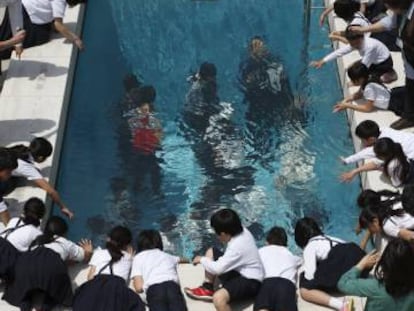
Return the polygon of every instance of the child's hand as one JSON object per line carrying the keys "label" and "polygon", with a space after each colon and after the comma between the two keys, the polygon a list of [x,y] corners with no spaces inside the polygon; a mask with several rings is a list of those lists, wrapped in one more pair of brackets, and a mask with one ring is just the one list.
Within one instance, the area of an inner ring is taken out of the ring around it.
{"label": "child's hand", "polygon": [[370,253],[363,257],[357,265],[357,268],[361,270],[361,271],[363,270],[370,269],[376,264],[380,257],[380,254],[376,251],[374,251]]}
{"label": "child's hand", "polygon": [[359,235],[362,231],[360,224],[358,223],[355,228],[355,231],[356,235]]}
{"label": "child's hand", "polygon": [[355,175],[356,174],[352,171],[348,171],[350,172],[346,172],[341,175],[340,178],[342,182],[348,183],[352,181]]}
{"label": "child's hand", "polygon": [[85,252],[85,253],[89,253],[89,254],[93,253],[93,245],[91,241],[91,240],[86,239],[82,239],[79,243],[79,244],[81,247]]}
{"label": "child's hand", "polygon": [[342,163],[342,164],[346,165],[347,163],[346,164],[346,159],[342,156],[340,156],[339,159]]}
{"label": "child's hand", "polygon": [[318,60],[320,61],[312,61],[310,64],[310,66],[315,68],[319,69],[324,65],[324,61],[322,60]]}
{"label": "child's hand", "polygon": [[339,102],[341,103],[338,103],[334,106],[333,111],[335,113],[342,111],[346,109],[347,109],[347,107],[345,103],[343,102]]}
{"label": "child's hand", "polygon": [[193,265],[195,265],[200,264],[202,256],[198,256],[194,257],[193,262],[192,260]]}
{"label": "child's hand", "polygon": [[75,214],[66,207],[65,207],[61,209],[62,214],[66,215],[70,220],[73,219],[74,215]]}
{"label": "child's hand", "polygon": [[360,26],[356,26],[356,25],[354,26],[350,26],[349,29],[351,31],[359,34],[363,34],[364,32],[363,33],[363,28]]}
{"label": "child's hand", "polygon": [[136,255],[135,254],[135,252],[132,246],[130,245],[129,245],[126,250],[126,252],[132,256]]}

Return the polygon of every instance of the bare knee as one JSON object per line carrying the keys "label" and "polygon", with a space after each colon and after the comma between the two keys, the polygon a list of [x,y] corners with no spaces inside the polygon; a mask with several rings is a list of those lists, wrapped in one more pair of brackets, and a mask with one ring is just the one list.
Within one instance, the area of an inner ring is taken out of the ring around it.
{"label": "bare knee", "polygon": [[310,290],[309,290],[305,288],[300,288],[299,291],[301,298],[305,300],[305,301],[309,301],[310,299]]}
{"label": "bare knee", "polygon": [[214,293],[213,298],[213,302],[215,307],[218,308],[229,305],[230,297],[227,291],[228,290],[226,290],[222,288]]}

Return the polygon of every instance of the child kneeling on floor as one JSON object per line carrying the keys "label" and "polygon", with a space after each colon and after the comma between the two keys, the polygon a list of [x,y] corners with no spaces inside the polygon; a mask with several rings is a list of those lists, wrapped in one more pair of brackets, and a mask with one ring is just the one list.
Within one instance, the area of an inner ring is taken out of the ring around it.
{"label": "child kneeling on floor", "polygon": [[291,253],[287,247],[287,236],[285,230],[279,227],[273,227],[267,235],[266,240],[267,245],[259,249],[259,254],[264,267],[265,274],[265,278],[263,282],[259,293],[255,300],[254,311],[297,311],[296,282],[298,268],[301,264],[301,259]]}
{"label": "child kneeling on floor", "polygon": [[142,230],[138,237],[137,248],[138,254],[134,257],[131,274],[133,281],[134,287],[137,293],[141,293],[145,291],[148,305],[150,311],[187,311],[186,303],[180,288],[177,267],[179,263],[188,263],[188,261],[179,257],[171,255],[163,251],[163,244],[161,236],[159,232],[155,230]]}
{"label": "child kneeling on floor", "polygon": [[[216,310],[221,311],[227,311],[231,310],[229,303],[253,298],[258,294],[264,275],[263,267],[260,258],[259,253],[252,235],[247,229],[242,226],[241,221],[237,213],[230,209],[223,209],[216,212],[211,218],[210,223],[221,243],[226,244],[226,248],[224,253],[215,248],[209,248],[204,256],[196,256],[193,260],[193,264],[201,264],[205,270],[205,280],[202,286],[191,289],[186,287],[185,291],[188,296],[194,299],[209,301],[213,301]],[[214,291],[214,284],[217,277],[222,285],[218,290]]]}

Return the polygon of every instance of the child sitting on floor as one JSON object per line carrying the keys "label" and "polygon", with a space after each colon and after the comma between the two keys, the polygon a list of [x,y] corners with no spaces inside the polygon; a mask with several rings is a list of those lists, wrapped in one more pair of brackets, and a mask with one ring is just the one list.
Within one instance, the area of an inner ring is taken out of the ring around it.
{"label": "child sitting on floor", "polygon": [[[206,252],[205,256],[196,256],[193,260],[193,264],[201,264],[205,270],[205,280],[202,286],[191,289],[186,287],[185,291],[188,296],[194,299],[204,300],[213,302],[217,311],[226,311],[231,310],[230,303],[231,302],[254,298],[258,294],[264,275],[263,267],[260,258],[259,253],[252,235],[247,229],[242,226],[241,221],[237,213],[230,209],[223,209],[216,212],[211,218],[210,223],[221,243],[226,244],[226,249],[224,253],[215,248],[211,248]],[[222,287],[214,292],[214,283],[217,277],[221,282]]]}
{"label": "child sitting on floor", "polygon": [[[396,115],[401,115],[403,108],[405,97],[405,87],[397,87],[390,90],[375,76],[370,76],[368,68],[359,60],[348,68],[347,72],[348,76],[354,85],[361,88],[355,93],[343,99],[343,101],[335,105],[333,111],[338,112],[347,109],[363,112],[371,112],[377,109],[393,111]],[[360,99],[364,100],[362,103],[352,104],[352,102]]]}
{"label": "child sitting on floor", "polygon": [[136,292],[139,293],[146,292],[146,298],[150,311],[187,311],[186,303],[180,288],[177,267],[179,263],[185,263],[189,261],[163,252],[163,246],[162,239],[158,231],[152,230],[142,230],[138,237],[137,248],[138,254],[134,257],[131,274]]}
{"label": "child sitting on floor", "polygon": [[320,60],[311,62],[311,67],[320,68],[326,63],[333,60],[350,53],[355,50],[360,54],[362,58],[361,62],[369,68],[369,74],[378,77],[382,83],[391,83],[397,79],[397,75],[393,68],[393,62],[390,51],[388,49],[383,43],[378,40],[369,37],[365,38],[363,34],[357,33],[351,30],[350,29],[351,25],[346,28],[345,37],[348,40],[349,44],[342,47],[329,54]]}
{"label": "child sitting on floor", "polygon": [[283,228],[277,227],[273,227],[267,235],[266,240],[267,245],[259,249],[260,256],[265,272],[265,277],[258,295],[255,300],[254,311],[276,311],[280,310],[287,311],[297,311],[296,290],[297,271],[301,263],[301,259],[290,252],[287,247],[287,235]]}

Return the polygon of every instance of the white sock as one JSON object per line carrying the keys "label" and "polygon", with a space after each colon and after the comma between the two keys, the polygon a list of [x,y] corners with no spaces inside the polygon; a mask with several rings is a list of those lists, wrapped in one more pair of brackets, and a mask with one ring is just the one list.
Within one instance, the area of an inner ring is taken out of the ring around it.
{"label": "white sock", "polygon": [[339,309],[343,308],[344,304],[343,300],[338,298],[331,297],[328,304],[329,306],[337,310],[341,310]]}

